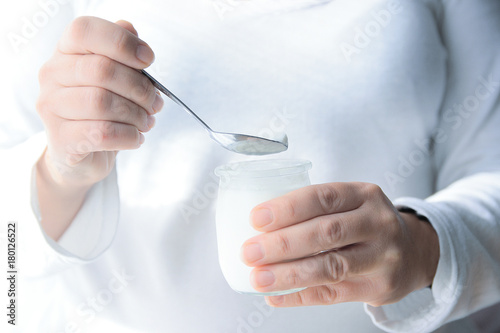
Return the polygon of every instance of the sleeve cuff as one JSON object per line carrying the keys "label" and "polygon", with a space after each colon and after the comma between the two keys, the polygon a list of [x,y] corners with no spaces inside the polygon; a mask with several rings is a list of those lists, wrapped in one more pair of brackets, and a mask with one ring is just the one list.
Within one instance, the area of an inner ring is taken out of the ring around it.
{"label": "sleeve cuff", "polygon": [[[90,189],[81,208],[70,225],[57,242],[50,238],[42,231],[44,237],[48,244],[58,253],[64,256],[70,261],[85,262],[94,260],[107,250],[112,243],[118,226],[119,214],[119,195],[117,181],[116,166],[109,175]],[[31,196],[32,208],[40,223],[39,206],[36,187],[35,170],[33,170],[32,177],[32,187]]]}

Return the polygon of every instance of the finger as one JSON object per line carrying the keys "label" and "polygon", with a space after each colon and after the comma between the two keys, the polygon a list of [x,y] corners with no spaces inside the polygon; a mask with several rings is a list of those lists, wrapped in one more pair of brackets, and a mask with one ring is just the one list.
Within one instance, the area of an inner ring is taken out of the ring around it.
{"label": "finger", "polygon": [[138,37],[138,33],[137,31],[131,23],[125,20],[120,20],[114,23],[122,27],[127,30],[133,34]]}
{"label": "finger", "polygon": [[141,40],[131,32],[121,26],[99,18],[84,16],[74,20],[65,31],[58,45],[58,49],[61,53],[68,54],[99,54],[115,60],[127,66],[138,69],[143,69],[150,65],[154,60],[154,54],[148,44]]}
{"label": "finger", "polygon": [[347,302],[351,302],[362,301],[370,296],[371,288],[362,280],[357,281],[346,281],[333,285],[328,285],[313,287],[291,294],[280,296],[266,296],[266,301],[269,306],[278,307],[291,307],[304,306],[325,305],[329,305]]}
{"label": "finger", "polygon": [[328,183],[330,184],[313,185],[296,190],[285,195],[271,200],[256,206],[252,211],[250,215],[252,225],[257,230],[266,232],[279,229],[288,226],[311,219],[318,216],[344,212],[356,209],[362,205],[365,197],[362,193],[365,184],[361,183]]}
{"label": "finger", "polygon": [[115,151],[133,149],[137,149],[144,141],[144,136],[139,132],[135,126],[112,122],[104,121],[63,121],[60,126],[58,134],[59,135],[58,142],[62,143],[63,147],[66,149],[66,153],[75,155],[101,151]]}
{"label": "finger", "polygon": [[293,261],[262,266],[253,269],[250,276],[250,280],[253,287],[260,292],[266,292],[277,291],[339,283],[350,279],[360,275],[365,275],[370,273],[376,269],[381,261],[381,257],[379,251],[371,246],[364,244],[357,244],[344,249],[322,253],[314,256]]}
{"label": "finger", "polygon": [[241,251],[243,262],[249,266],[257,266],[285,261],[305,257],[322,252],[369,240],[373,231],[374,225],[369,221],[370,213],[361,208],[355,211],[320,216],[308,221],[277,230],[261,234],[246,241],[243,245]]}
{"label": "finger", "polygon": [[54,57],[53,61],[45,67],[40,75],[43,77],[45,71],[58,70],[57,74],[51,76],[58,84],[67,87],[83,86],[88,87],[101,87],[117,94],[135,103],[152,114],[160,111],[163,106],[163,100],[147,77],[135,70],[106,57],[98,55],[86,55],[82,56],[73,55],[69,56],[64,56]]}
{"label": "finger", "polygon": [[69,87],[55,90],[53,93],[40,97],[37,107],[43,119],[44,114],[50,113],[58,117],[68,120],[102,120],[116,122],[135,126],[140,132],[147,132],[154,126],[155,120],[154,116],[148,115],[148,112],[136,104],[124,98],[105,89],[96,87]]}

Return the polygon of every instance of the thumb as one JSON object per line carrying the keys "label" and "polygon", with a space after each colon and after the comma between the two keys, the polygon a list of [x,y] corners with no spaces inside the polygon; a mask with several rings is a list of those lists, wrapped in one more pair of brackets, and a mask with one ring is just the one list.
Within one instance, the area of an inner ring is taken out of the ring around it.
{"label": "thumb", "polygon": [[138,37],[138,33],[131,23],[127,21],[123,20],[120,20],[114,23],[116,24],[127,30],[133,34]]}

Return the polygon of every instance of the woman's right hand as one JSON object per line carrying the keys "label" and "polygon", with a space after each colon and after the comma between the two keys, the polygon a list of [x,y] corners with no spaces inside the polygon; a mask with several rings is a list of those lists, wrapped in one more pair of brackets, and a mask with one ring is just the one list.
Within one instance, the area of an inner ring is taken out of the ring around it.
{"label": "woman's right hand", "polygon": [[150,81],[138,71],[149,66],[154,60],[154,53],[148,45],[137,37],[137,33],[131,24],[122,20],[115,24],[96,17],[79,17],[72,22],[64,33],[53,56],[41,69],[39,74],[40,88],[37,110],[44,123],[48,139],[48,145],[43,157],[49,176],[57,183],[63,186],[87,187],[105,178],[113,168],[117,151],[139,148],[144,141],[143,132],[149,131],[154,125],[154,114],[162,109],[163,101]]}
{"label": "woman's right hand", "polygon": [[81,17],[74,20],[64,33],[53,56],[41,69],[39,74],[40,92],[36,108],[45,126],[48,140],[47,148],[37,163],[37,175],[36,179],[42,227],[48,236],[57,240],[69,226],[84,202],[86,194],[92,185],[107,177],[113,169],[117,152],[122,150],[139,148],[144,141],[143,132],[149,131],[154,125],[154,115],[163,107],[163,101],[150,81],[139,70],[147,67],[154,61],[154,53],[146,43],[138,38],[136,30],[127,21],[120,21],[115,24],[95,17]]}

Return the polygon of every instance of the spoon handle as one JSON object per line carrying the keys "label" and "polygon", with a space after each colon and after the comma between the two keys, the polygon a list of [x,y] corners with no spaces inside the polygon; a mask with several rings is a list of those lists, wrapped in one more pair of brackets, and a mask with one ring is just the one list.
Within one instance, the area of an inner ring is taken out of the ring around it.
{"label": "spoon handle", "polygon": [[144,70],[141,70],[142,74],[144,74],[152,83],[156,88],[176,103],[182,107],[185,111],[191,115],[203,126],[210,132],[212,132],[212,129],[200,118],[185,104],[171,92],[158,81],[148,73]]}

